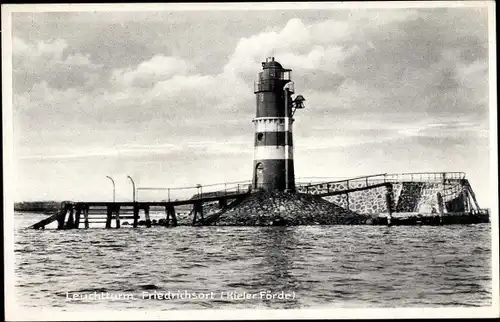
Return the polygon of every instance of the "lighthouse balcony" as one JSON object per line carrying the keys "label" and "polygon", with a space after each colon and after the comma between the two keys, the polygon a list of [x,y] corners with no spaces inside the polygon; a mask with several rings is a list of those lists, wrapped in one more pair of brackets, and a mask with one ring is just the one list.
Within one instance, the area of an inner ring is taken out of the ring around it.
{"label": "lighthouse balcony", "polygon": [[[269,79],[267,80],[263,80],[255,81],[254,84],[254,93],[262,92],[263,91],[272,91],[270,92],[278,91],[283,91],[285,84],[289,82],[288,81],[281,79]],[[294,92],[293,86],[289,86],[288,89],[289,92],[292,93]]]}

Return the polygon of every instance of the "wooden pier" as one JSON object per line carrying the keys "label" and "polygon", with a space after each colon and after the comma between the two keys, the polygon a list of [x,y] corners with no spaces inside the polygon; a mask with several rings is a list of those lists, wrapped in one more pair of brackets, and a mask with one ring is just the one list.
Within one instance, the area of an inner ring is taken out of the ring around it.
{"label": "wooden pier", "polygon": [[218,201],[219,207],[223,208],[228,204],[228,200],[239,199],[249,194],[249,191],[241,191],[237,192],[220,194],[210,194],[196,198],[192,198],[184,200],[151,202],[63,202],[59,211],[45,219],[29,227],[35,229],[43,229],[52,222],[57,221],[57,229],[68,229],[89,228],[91,224],[96,223],[105,224],[105,228],[112,228],[113,221],[115,221],[114,229],[122,227],[122,220],[129,219],[133,220],[133,228],[140,226],[152,227],[152,221],[150,217],[150,211],[152,207],[163,209],[165,215],[164,220],[160,220],[162,226],[173,227],[177,226],[178,222],[176,214],[176,206],[187,205],[191,205],[192,209],[190,213],[192,217],[192,225],[197,225],[203,222],[204,218],[203,208],[203,204]]}

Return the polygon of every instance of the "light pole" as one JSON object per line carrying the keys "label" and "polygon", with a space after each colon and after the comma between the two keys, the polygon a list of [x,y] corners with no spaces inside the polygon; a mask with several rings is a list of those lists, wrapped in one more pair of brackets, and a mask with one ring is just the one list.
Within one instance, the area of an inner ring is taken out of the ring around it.
{"label": "light pole", "polygon": [[136,195],[135,183],[133,179],[129,176],[127,176],[128,180],[129,178],[133,186],[133,202],[135,203],[136,198],[135,193]]}
{"label": "light pole", "polygon": [[202,186],[201,184],[197,184],[196,187],[197,187],[199,199],[201,199],[202,190]]}
{"label": "light pole", "polygon": [[108,178],[112,181],[113,187],[113,202],[115,202],[115,183],[113,179],[109,176],[105,176]]}

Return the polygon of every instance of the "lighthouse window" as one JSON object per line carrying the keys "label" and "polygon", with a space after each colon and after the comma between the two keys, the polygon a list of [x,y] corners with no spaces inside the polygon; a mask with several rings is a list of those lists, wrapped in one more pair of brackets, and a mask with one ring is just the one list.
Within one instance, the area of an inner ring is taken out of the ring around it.
{"label": "lighthouse window", "polygon": [[262,141],[263,137],[263,133],[258,133],[257,137],[258,141]]}

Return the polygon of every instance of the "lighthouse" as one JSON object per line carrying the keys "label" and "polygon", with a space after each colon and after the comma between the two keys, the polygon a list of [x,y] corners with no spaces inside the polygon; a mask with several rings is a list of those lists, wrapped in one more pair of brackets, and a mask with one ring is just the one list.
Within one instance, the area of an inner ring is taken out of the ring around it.
{"label": "lighthouse", "polygon": [[256,116],[253,120],[255,129],[253,175],[252,186],[254,191],[260,190],[271,191],[275,190],[293,192],[295,191],[295,180],[293,156],[293,137],[292,132],[293,116],[295,109],[303,107],[303,98],[300,94],[293,101],[291,96],[294,92],[294,87],[291,78],[291,69],[286,69],[271,56],[262,63],[262,70],[258,75],[258,79],[254,85],[254,92],[256,96]]}

